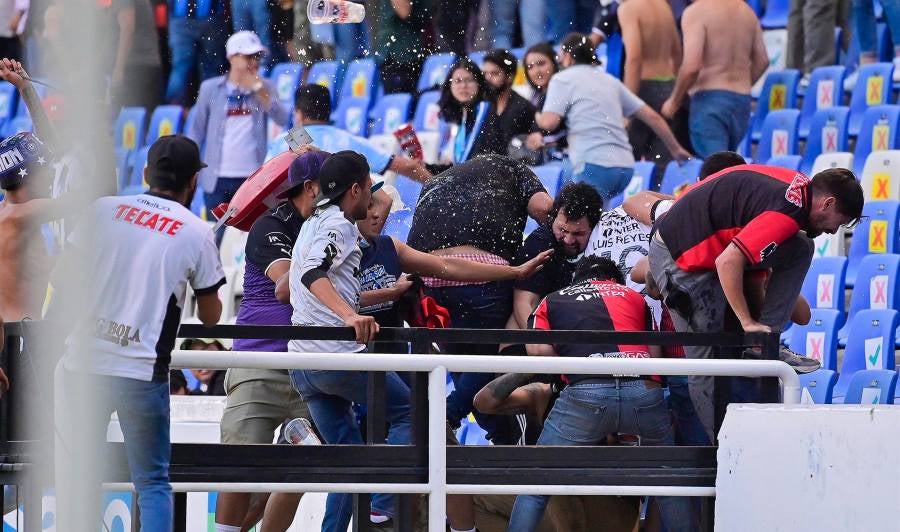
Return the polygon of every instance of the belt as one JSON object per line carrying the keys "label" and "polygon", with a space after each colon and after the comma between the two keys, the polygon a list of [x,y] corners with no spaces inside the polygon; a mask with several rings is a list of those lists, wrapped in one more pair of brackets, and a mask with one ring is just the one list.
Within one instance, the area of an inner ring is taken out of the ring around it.
{"label": "belt", "polygon": [[592,377],[578,380],[571,385],[590,384],[613,384],[618,388],[625,383],[631,383],[642,382],[646,388],[660,388],[662,387],[660,383],[653,380],[640,377]]}

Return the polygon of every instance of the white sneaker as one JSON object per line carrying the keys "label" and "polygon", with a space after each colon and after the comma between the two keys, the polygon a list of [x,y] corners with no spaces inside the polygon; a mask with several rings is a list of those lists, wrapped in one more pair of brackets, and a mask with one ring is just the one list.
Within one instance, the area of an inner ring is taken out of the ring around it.
{"label": "white sneaker", "polygon": [[858,70],[853,72],[846,77],[844,81],[844,92],[851,92],[854,90],[858,77]]}
{"label": "white sneaker", "polygon": [[893,83],[900,83],[900,57],[895,56],[893,60],[894,69],[893,72]]}

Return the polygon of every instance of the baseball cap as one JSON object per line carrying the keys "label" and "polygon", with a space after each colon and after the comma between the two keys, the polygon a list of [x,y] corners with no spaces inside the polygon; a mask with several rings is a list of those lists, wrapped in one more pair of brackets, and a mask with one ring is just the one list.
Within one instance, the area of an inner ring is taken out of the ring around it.
{"label": "baseball cap", "polygon": [[[316,206],[320,207],[334,200],[370,173],[370,168],[366,159],[359,153],[348,150],[343,150],[335,153],[326,159],[322,165],[319,174],[319,181],[321,193],[316,200]],[[374,192],[381,188],[383,182],[372,184],[371,191]]]}
{"label": "baseball cap", "polygon": [[226,43],[226,57],[230,58],[235,55],[245,55],[249,56],[261,53],[268,54],[269,50],[261,42],[256,33],[247,30],[237,32],[230,36]]}
{"label": "baseball cap", "polygon": [[293,161],[288,170],[288,184],[291,189],[308,181],[314,181],[319,179],[321,168],[324,162],[328,159],[331,154],[325,151],[313,150],[302,154]]}
{"label": "baseball cap", "polygon": [[162,181],[167,185],[179,188],[201,169],[208,166],[201,161],[198,145],[191,139],[182,135],[170,135],[159,137],[149,148],[147,157],[148,179],[152,183]]}

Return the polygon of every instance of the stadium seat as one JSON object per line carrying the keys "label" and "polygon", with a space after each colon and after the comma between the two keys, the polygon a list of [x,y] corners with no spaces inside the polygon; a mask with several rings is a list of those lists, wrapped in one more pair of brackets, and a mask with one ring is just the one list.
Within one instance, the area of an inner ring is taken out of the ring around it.
{"label": "stadium seat", "polygon": [[833,107],[816,111],[811,120],[808,129],[801,167],[801,171],[808,175],[813,168],[816,160],[822,154],[838,152],[846,152],[848,148],[848,131],[849,107]]}
{"label": "stadium seat", "polygon": [[604,209],[610,210],[622,205],[623,201],[641,191],[649,190],[655,176],[656,171],[656,167],[655,163],[648,161],[639,161],[635,163],[633,176],[623,192],[612,198],[610,200],[608,205],[604,205]]}
{"label": "stadium seat", "polygon": [[[117,193],[121,193],[128,185],[131,177],[130,171],[130,165],[131,151],[121,147],[117,147],[115,150],[116,168],[117,176]],[[202,196],[202,194],[195,194],[195,196]]]}
{"label": "stadium seat", "polygon": [[227,225],[224,231],[222,240],[219,247],[220,257],[223,267],[232,269],[243,270],[245,263],[245,251],[248,233]]}
{"label": "stadium seat", "polygon": [[867,202],[863,208],[863,220],[854,230],[848,254],[847,284],[849,288],[854,286],[861,260],[865,256],[871,254],[887,254],[896,253],[898,237],[898,212],[900,208],[897,201],[890,200]]}
{"label": "stadium seat", "polygon": [[892,309],[885,309],[879,310],[870,309],[861,311],[854,317],[842,363],[839,379],[835,386],[834,395],[835,402],[842,402],[853,374],[858,371],[869,369],[893,369],[895,365],[895,353],[893,348],[895,341],[895,333],[899,320],[897,311]]}
{"label": "stadium seat", "polygon": [[114,133],[114,147],[122,147],[130,151],[140,148],[144,132],[147,111],[142,107],[123,107],[120,111],[115,124]]}
{"label": "stadium seat", "polygon": [[411,95],[406,93],[387,94],[379,99],[369,114],[369,118],[372,122],[371,134],[391,134],[399,127],[408,121],[412,99]]}
{"label": "stadium seat", "polygon": [[782,71],[770,72],[766,77],[757,104],[756,110],[751,120],[751,138],[754,142],[759,140],[765,118],[770,112],[785,109],[796,109],[796,95],[800,77],[800,72],[792,69],[787,69]]}
{"label": "stadium seat", "polygon": [[889,254],[868,255],[860,260],[859,272],[855,289],[852,293],[847,321],[838,333],[839,345],[844,345],[851,333],[850,328],[853,322],[853,318],[861,311],[869,309],[886,309],[897,308],[900,301],[900,283],[897,278],[900,273],[900,255]]}
{"label": "stadium seat", "polygon": [[762,162],[776,156],[798,155],[798,137],[797,130],[799,121],[800,111],[796,109],[784,109],[771,112],[765,117],[760,134],[756,156],[756,160]]}
{"label": "stadium seat", "polygon": [[418,199],[422,189],[422,184],[407,177],[402,175],[397,175],[396,179],[393,185],[396,189],[399,195],[405,209],[414,211],[418,201]]}
{"label": "stadium seat", "polygon": [[828,168],[840,168],[853,169],[853,154],[849,152],[834,152],[832,153],[824,153],[816,157],[811,170],[809,173],[810,177]]}
{"label": "stadium seat", "polygon": [[469,59],[479,67],[483,66],[484,59],[488,51],[475,51],[467,55]]}
{"label": "stadium seat", "polygon": [[874,63],[863,65],[859,68],[856,83],[851,94],[850,107],[849,134],[854,137],[859,134],[862,124],[864,114],[869,107],[888,104],[891,93],[893,69],[893,63]]}
{"label": "stadium seat", "polygon": [[845,294],[846,284],[847,258],[839,256],[814,258],[810,266],[801,289],[801,294],[805,297],[811,308],[816,309],[833,309],[842,313],[838,324],[843,325],[843,314],[845,310]]}
{"label": "stadium seat", "polygon": [[814,258],[831,257],[846,257],[847,244],[846,243],[848,231],[844,227],[840,227],[834,234],[823,233],[814,239]]}
{"label": "stadium seat", "polygon": [[348,64],[343,81],[342,87],[338,95],[338,101],[341,102],[349,97],[356,98],[363,98],[367,100],[366,112],[374,102],[375,97],[379,80],[377,68],[375,61],[369,58],[363,59],[356,59]]}
{"label": "stadium seat", "polygon": [[126,187],[120,191],[120,195],[132,195],[141,193],[147,189],[144,180],[143,172],[147,164],[147,156],[149,147],[143,147],[133,152],[133,158],[129,181]]}
{"label": "stadium seat", "polygon": [[304,67],[302,63],[277,63],[271,70],[269,77],[274,86],[277,97],[282,103],[282,104],[293,110],[295,93],[302,81]]}
{"label": "stadium seat", "polygon": [[667,166],[660,185],[660,193],[678,196],[689,186],[697,182],[700,170],[702,166],[702,160],[697,159],[693,159],[681,165],[675,161],[671,161]]}
{"label": "stadium seat", "polygon": [[894,397],[896,389],[897,372],[892,369],[874,369],[858,371],[853,374],[849,382],[844,399],[844,404],[868,405],[873,404],[894,404]]}
{"label": "stadium seat", "polygon": [[[438,54],[433,54],[426,58],[417,85],[417,91],[422,92],[441,87],[447,76],[450,68],[455,61],[455,55],[452,53],[442,53]],[[473,62],[480,66],[480,61],[483,60],[484,53],[482,52],[479,61],[470,56]]]}
{"label": "stadium seat", "polygon": [[765,4],[765,11],[763,15],[760,19],[760,23],[763,29],[767,30],[772,29],[778,29],[787,27],[787,22],[790,0],[767,0]]}
{"label": "stadium seat", "polygon": [[831,404],[833,391],[835,385],[837,381],[837,375],[836,371],[827,369],[820,369],[810,373],[799,375],[800,383],[803,390],[802,393],[801,403],[806,404],[810,403],[815,404]]}
{"label": "stadium seat", "polygon": [[0,81],[0,123],[5,123],[16,116],[17,108],[18,91],[11,83],[4,81]]}
{"label": "stadium seat", "polygon": [[[185,135],[189,135],[192,128],[196,120],[197,110],[195,106],[192,106],[188,111],[184,122],[183,131]],[[203,147],[201,145],[201,152]]]}
{"label": "stadium seat", "polygon": [[788,346],[792,351],[818,360],[822,365],[822,369],[837,370],[838,333],[839,320],[843,319],[843,315],[836,310],[828,309],[812,309],[809,325],[793,325],[790,330]]}
{"label": "stadium seat", "polygon": [[155,140],[162,136],[182,133],[183,111],[182,107],[175,105],[162,105],[156,107],[152,113],[150,122],[143,145],[148,146],[152,144]]}
{"label": "stadium seat", "polygon": [[867,158],[861,176],[861,183],[866,201],[885,200],[900,200],[900,150],[872,152]]}
{"label": "stadium seat", "polygon": [[801,166],[802,158],[800,155],[785,155],[781,156],[776,156],[769,159],[765,164],[769,166],[773,166],[799,171]]}
{"label": "stadium seat", "polygon": [[332,115],[332,119],[336,127],[343,129],[354,135],[363,137],[367,136],[367,111],[369,103],[367,97],[346,97],[341,99],[339,104]]}
{"label": "stadium seat", "polygon": [[440,97],[440,91],[426,91],[421,94],[418,100],[413,121],[413,127],[417,133],[428,131],[438,131],[440,123],[438,101]]}
{"label": "stadium seat", "polygon": [[400,241],[405,243],[411,228],[411,224],[413,219],[413,210],[402,210],[391,213],[388,217],[383,230],[383,234],[395,238]]}
{"label": "stadium seat", "polygon": [[846,74],[846,67],[839,65],[817,67],[810,75],[809,84],[806,90],[801,109],[801,116],[799,130],[800,137],[804,139],[808,138],[813,117],[818,111],[827,110],[842,105],[843,85]]}
{"label": "stadium seat", "polygon": [[856,144],[854,155],[854,170],[857,175],[861,175],[867,158],[871,152],[890,150],[895,148],[900,124],[900,106],[892,105],[872,106],[865,111]]}
{"label": "stadium seat", "polygon": [[333,105],[335,103],[336,97],[335,82],[338,66],[337,61],[316,61],[309,69],[306,81],[307,84],[316,84],[325,87],[330,91]]}

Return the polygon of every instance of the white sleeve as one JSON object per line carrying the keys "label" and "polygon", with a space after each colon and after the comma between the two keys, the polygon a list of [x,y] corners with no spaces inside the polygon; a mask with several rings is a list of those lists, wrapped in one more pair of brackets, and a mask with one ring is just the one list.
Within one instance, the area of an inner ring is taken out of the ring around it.
{"label": "white sleeve", "polygon": [[226,282],[221,262],[219,251],[215,243],[215,236],[210,228],[206,233],[199,247],[200,251],[193,269],[190,280],[191,286],[197,294],[201,295],[215,291]]}

